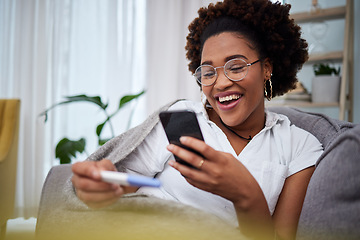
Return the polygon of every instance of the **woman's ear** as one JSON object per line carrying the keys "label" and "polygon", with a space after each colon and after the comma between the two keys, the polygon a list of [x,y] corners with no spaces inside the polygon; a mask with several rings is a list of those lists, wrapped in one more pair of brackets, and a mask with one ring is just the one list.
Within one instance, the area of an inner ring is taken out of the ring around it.
{"label": "woman's ear", "polygon": [[263,63],[264,75],[264,79],[267,80],[271,77],[273,71],[273,67],[272,63],[269,58],[265,58],[264,62]]}

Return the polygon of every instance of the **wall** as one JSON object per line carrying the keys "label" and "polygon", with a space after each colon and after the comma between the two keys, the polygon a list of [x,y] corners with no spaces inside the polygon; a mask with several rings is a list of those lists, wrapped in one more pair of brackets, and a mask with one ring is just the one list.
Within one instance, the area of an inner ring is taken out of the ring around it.
{"label": "wall", "polygon": [[[353,97],[354,95],[353,104],[353,122],[360,123],[360,95],[359,97],[360,89],[360,70],[359,66],[360,62],[360,51],[359,47],[360,37],[360,18],[358,13],[360,13],[360,1],[354,0],[354,59],[353,70],[354,76]],[[329,51],[338,51],[343,49],[344,23],[343,18],[338,20],[327,21],[328,26],[328,30],[322,42],[323,42]],[[305,65],[299,73],[299,79],[311,93],[311,80],[314,75],[312,69],[312,65]],[[307,11],[310,9],[312,0],[305,1],[287,0],[286,3],[292,4],[291,13]],[[319,5],[323,8],[328,8],[340,6],[344,6],[347,2],[344,0],[319,0]],[[338,108],[309,108],[304,110],[320,112],[335,118],[338,118]],[[302,24],[303,37],[307,40],[310,45],[316,41],[310,33],[310,24]],[[335,66],[339,66],[339,63],[335,62]]]}

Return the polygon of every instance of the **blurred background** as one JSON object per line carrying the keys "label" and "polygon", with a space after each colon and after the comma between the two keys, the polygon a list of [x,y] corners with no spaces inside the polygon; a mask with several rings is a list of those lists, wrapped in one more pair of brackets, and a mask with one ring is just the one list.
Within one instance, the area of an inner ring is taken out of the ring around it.
{"label": "blurred background", "polygon": [[[60,162],[55,157],[54,149],[58,141],[65,137],[76,139],[82,137],[87,139],[87,153],[77,154],[73,161],[82,161],[98,147],[95,126],[107,118],[99,109],[88,103],[79,103],[60,106],[50,111],[46,124],[40,113],[54,104],[64,100],[66,96],[85,94],[89,96],[100,96],[103,102],[108,104],[109,113],[117,110],[121,96],[147,91],[141,97],[128,103],[113,119],[114,131],[117,135],[128,129],[129,118],[131,120],[130,127],[137,125],[156,109],[173,100],[181,98],[200,100],[200,90],[187,67],[188,62],[185,57],[185,48],[188,24],[196,17],[198,8],[217,1],[203,0],[21,0],[0,0],[0,98],[21,98],[21,106],[16,198],[14,218],[36,218],[42,185],[50,168]],[[320,41],[328,51],[342,51],[344,44],[344,19],[326,22],[327,29],[320,40],[312,33],[311,23],[301,24],[303,36],[310,45]],[[359,59],[360,1],[354,1],[354,57],[353,68],[354,84],[351,90],[354,96],[353,115],[353,122],[360,123],[360,76]],[[306,65],[298,76],[304,87],[311,93],[311,80],[314,75],[311,65]],[[285,0],[292,5],[291,13],[306,12],[311,11],[313,0],[300,1]],[[337,106],[320,108],[305,108],[305,110],[324,113],[335,118],[339,117]],[[345,5],[347,0],[318,0],[320,8],[331,8]],[[110,128],[106,125],[103,134],[110,136]],[[342,62],[333,62],[337,66]]]}

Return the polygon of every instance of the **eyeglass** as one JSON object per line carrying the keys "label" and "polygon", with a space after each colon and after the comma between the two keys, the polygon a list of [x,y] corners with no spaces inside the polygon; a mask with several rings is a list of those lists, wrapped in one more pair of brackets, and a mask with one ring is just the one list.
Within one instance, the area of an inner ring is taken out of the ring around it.
{"label": "eyeglass", "polygon": [[218,76],[217,71],[218,68],[224,68],[224,72],[227,78],[231,80],[232,81],[240,81],[245,78],[248,72],[250,66],[260,61],[262,59],[259,59],[251,63],[247,63],[244,59],[240,58],[235,58],[237,59],[232,59],[226,62],[224,66],[218,67],[214,67],[210,65],[202,65],[198,67],[195,71],[194,76],[199,83],[204,86],[209,86],[215,83],[217,79]]}

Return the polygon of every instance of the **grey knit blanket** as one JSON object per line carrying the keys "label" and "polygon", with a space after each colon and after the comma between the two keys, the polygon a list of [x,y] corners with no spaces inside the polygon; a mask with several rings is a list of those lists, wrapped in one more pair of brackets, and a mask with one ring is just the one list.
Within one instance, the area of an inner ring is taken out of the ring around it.
{"label": "grey knit blanket", "polygon": [[[49,173],[43,188],[36,230],[37,239],[147,239],[244,239],[238,230],[215,216],[181,203],[138,194],[128,194],[119,199],[117,203],[109,207],[95,210],[89,208],[81,201],[77,197],[71,181],[71,165],[61,165],[53,168]],[[87,160],[96,161],[106,158],[111,160],[119,171],[123,171],[122,162],[131,160],[131,155],[159,121],[158,113],[167,109],[175,102],[173,102],[161,108],[150,116],[140,125],[112,139],[90,156]]]}

